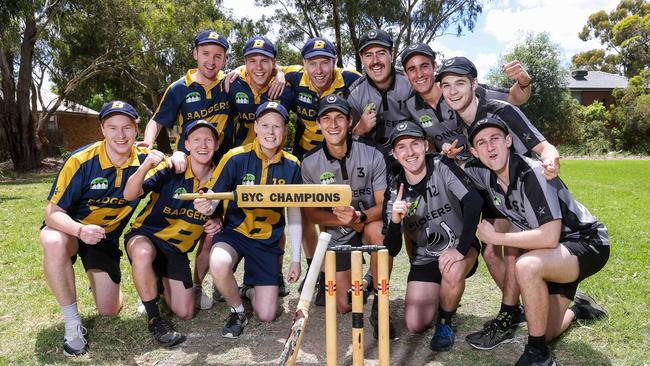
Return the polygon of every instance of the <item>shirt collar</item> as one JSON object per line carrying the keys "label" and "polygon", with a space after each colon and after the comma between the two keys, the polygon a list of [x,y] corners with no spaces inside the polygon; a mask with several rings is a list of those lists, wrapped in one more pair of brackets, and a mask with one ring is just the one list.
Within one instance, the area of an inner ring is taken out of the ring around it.
{"label": "shirt collar", "polygon": [[185,83],[188,87],[194,83],[203,87],[204,89],[209,90],[213,88],[216,85],[225,77],[225,73],[221,70],[219,71],[215,80],[208,86],[204,86],[193,80],[192,75],[196,74],[199,70],[195,68],[196,69],[189,69],[186,74],[185,77]]}
{"label": "shirt collar", "polygon": [[283,152],[282,148],[279,148],[275,155],[271,158],[273,159],[268,159],[264,153],[262,152],[261,147],[258,140],[256,138],[253,143],[253,149],[257,157],[261,160],[267,160],[269,164],[274,164],[279,162],[282,156]]}
{"label": "shirt collar", "polygon": [[[395,67],[391,67],[391,71],[392,79],[390,84],[387,90],[386,91],[394,89],[397,77],[396,78],[397,71]],[[386,92],[379,89],[371,78],[367,76],[367,72],[366,74],[366,78],[370,86],[381,92]]]}
{"label": "shirt collar", "polygon": [[306,87],[312,91],[316,94],[320,96],[327,95],[334,93],[336,89],[339,89],[345,87],[345,83],[343,78],[342,73],[340,68],[335,67],[333,71],[334,75],[333,76],[332,83],[330,87],[320,95],[318,91],[312,84],[309,78],[307,71],[303,68],[303,72],[302,77],[300,81],[300,86]]}
{"label": "shirt collar", "polygon": [[[344,157],[345,159],[349,158],[351,152],[352,146],[352,135],[350,134],[349,133],[346,139],[346,152]],[[325,141],[323,144],[323,151],[326,157],[329,161],[332,161],[339,160],[330,153],[327,147],[327,143]]]}
{"label": "shirt collar", "polygon": [[138,153],[137,149],[134,144],[131,148],[131,152],[129,157],[122,166],[116,167],[112,162],[109,157],[107,153],[106,146],[106,142],[107,141],[103,140],[99,147],[99,159],[100,165],[102,169],[107,169],[111,167],[121,168],[125,168],[131,166],[136,167],[140,167],[140,162],[138,158]]}

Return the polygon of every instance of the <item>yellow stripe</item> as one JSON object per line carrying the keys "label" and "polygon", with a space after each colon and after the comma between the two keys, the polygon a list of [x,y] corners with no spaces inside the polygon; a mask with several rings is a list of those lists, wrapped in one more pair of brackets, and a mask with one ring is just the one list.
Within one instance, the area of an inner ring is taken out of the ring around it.
{"label": "yellow stripe", "polygon": [[[56,184],[55,192],[50,201],[55,204],[57,204],[64,194],[70,185],[72,178],[79,169],[82,164],[94,158],[99,152],[98,147],[102,143],[101,141],[93,144],[69,157],[59,173]],[[82,187],[73,187],[73,189],[79,189]]]}

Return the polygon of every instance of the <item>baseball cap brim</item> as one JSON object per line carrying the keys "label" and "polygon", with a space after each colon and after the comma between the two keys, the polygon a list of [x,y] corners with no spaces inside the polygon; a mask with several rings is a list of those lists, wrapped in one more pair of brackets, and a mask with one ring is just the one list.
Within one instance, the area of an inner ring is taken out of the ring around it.
{"label": "baseball cap brim", "polygon": [[196,123],[191,126],[187,132],[186,137],[189,137],[190,134],[200,128],[206,128],[210,129],[216,140],[218,140],[219,136],[218,130],[216,128],[213,124],[209,123]]}
{"label": "baseball cap brim", "polygon": [[347,116],[350,114],[350,108],[347,107],[343,105],[339,105],[333,104],[332,105],[328,105],[324,108],[320,110],[319,109],[318,116],[320,117],[325,114],[333,110],[339,111],[340,112]]}
{"label": "baseball cap brim", "polygon": [[102,116],[100,116],[100,120],[102,120],[102,121],[116,114],[121,114],[126,116],[130,118],[135,121],[136,119],[137,121],[138,116],[131,113],[127,111],[123,111],[119,110],[121,111],[111,111],[106,114]]}
{"label": "baseball cap brim", "polygon": [[251,56],[249,55],[259,54],[268,57],[273,58],[277,57],[272,53],[271,52],[261,49],[252,49],[244,53],[244,57]]}
{"label": "baseball cap brim", "polygon": [[464,68],[456,67],[452,67],[450,68],[446,68],[441,72],[437,73],[436,78],[436,82],[439,82],[445,74],[450,73],[452,73],[462,75],[469,75],[473,73],[471,71]]}
{"label": "baseball cap brim", "polygon": [[374,45],[378,45],[389,49],[392,49],[392,44],[379,40],[372,40],[363,45],[364,46],[360,49],[360,53],[364,51],[367,48]]}
{"label": "baseball cap brim", "polygon": [[314,50],[303,55],[303,59],[308,59],[320,56],[326,57],[334,59],[337,57],[333,54],[326,51],[318,50]]}
{"label": "baseball cap brim", "polygon": [[472,146],[474,145],[474,139],[478,133],[484,129],[492,127],[500,130],[506,134],[510,134],[509,133],[508,129],[503,122],[492,120],[484,120],[479,123],[473,128],[469,131],[469,135],[468,137],[469,141]]}

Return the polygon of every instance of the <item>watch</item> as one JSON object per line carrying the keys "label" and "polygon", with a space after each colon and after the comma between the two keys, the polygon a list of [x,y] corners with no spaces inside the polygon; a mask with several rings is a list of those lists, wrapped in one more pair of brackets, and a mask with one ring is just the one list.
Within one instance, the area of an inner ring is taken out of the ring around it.
{"label": "watch", "polygon": [[365,212],[364,211],[360,211],[359,220],[360,223],[364,224],[367,220],[367,216]]}

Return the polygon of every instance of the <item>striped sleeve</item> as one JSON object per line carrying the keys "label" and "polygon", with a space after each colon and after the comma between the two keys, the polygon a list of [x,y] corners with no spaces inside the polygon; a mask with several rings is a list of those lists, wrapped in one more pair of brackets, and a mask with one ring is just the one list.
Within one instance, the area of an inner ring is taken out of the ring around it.
{"label": "striped sleeve", "polygon": [[58,206],[67,211],[80,199],[86,179],[81,161],[75,154],[67,159],[64,165],[58,174],[52,186],[50,193],[48,197],[48,201]]}
{"label": "striped sleeve", "polygon": [[180,108],[180,102],[176,96],[175,89],[177,89],[180,82],[176,81],[169,86],[165,91],[157,108],[152,118],[156,122],[167,128],[172,128],[177,120]]}

